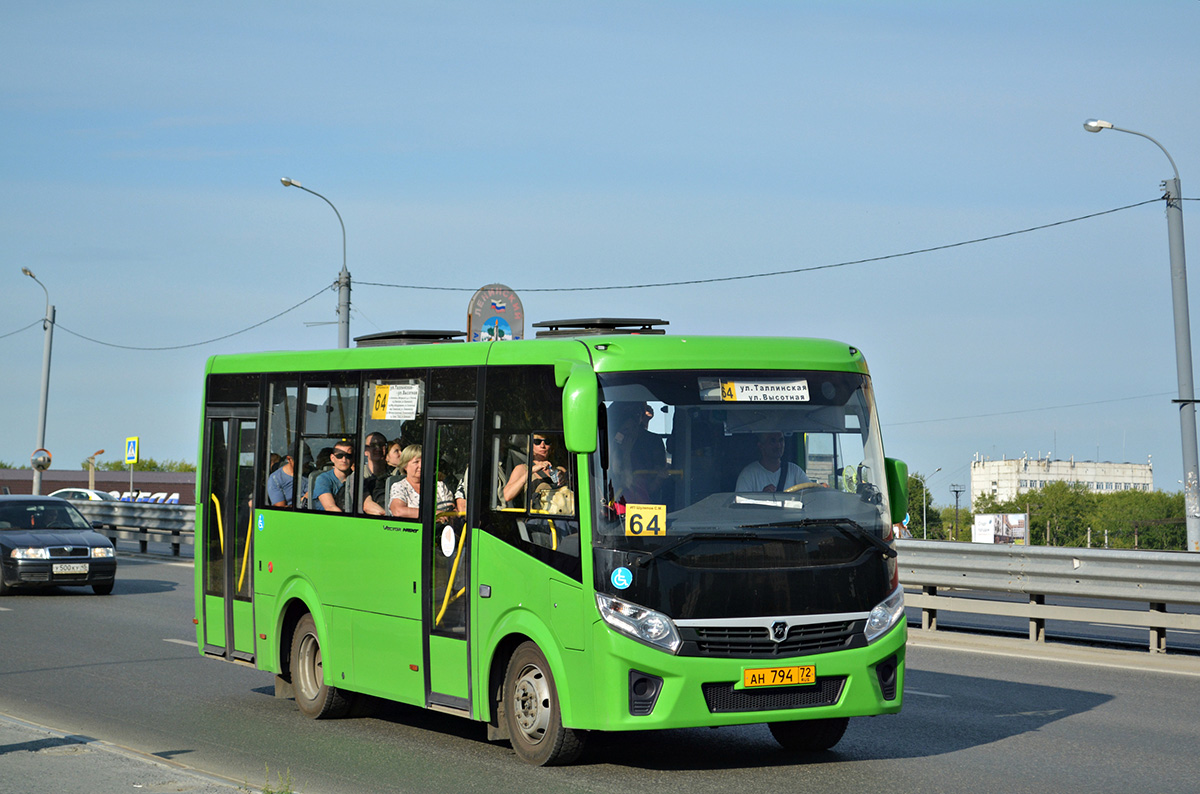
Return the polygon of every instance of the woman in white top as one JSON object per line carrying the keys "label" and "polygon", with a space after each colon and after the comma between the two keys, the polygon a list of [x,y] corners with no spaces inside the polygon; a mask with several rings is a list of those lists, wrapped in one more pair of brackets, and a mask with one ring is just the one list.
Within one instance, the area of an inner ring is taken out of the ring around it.
{"label": "woman in white top", "polygon": [[[414,444],[406,447],[401,455],[399,469],[405,474],[405,478],[394,484],[389,494],[389,513],[395,517],[419,518],[421,476],[422,468],[422,446]],[[437,501],[436,512],[442,512],[453,508],[454,498],[444,482],[437,481]]]}

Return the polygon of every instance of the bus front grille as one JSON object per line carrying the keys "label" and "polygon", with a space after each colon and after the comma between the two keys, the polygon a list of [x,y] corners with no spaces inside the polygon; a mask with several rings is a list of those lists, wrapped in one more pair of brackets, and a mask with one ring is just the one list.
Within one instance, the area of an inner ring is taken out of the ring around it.
{"label": "bus front grille", "polygon": [[777,642],[772,639],[768,629],[760,626],[720,627],[681,627],[682,646],[679,655],[727,658],[784,658],[847,649],[858,646],[864,640],[861,621],[835,621],[833,622],[791,626],[785,639]]}
{"label": "bus front grille", "polygon": [[844,676],[819,677],[814,685],[752,689],[735,689],[734,682],[708,683],[701,686],[709,711],[713,713],[746,712],[804,708],[833,705],[838,701],[846,680]]}

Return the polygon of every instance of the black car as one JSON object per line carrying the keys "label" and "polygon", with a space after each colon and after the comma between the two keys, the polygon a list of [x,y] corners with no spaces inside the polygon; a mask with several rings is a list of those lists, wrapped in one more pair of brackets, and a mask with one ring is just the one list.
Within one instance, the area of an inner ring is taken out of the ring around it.
{"label": "black car", "polygon": [[113,589],[117,564],[115,549],[109,539],[95,530],[73,505],[61,498],[40,496],[0,495],[0,596],[8,594],[14,587],[37,586],[91,586],[96,595],[108,595]]}

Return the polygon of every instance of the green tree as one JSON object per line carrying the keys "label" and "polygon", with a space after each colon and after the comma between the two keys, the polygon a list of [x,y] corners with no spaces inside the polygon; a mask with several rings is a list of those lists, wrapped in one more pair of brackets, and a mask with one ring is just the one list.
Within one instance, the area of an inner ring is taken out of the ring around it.
{"label": "green tree", "polygon": [[[927,489],[925,476],[918,473],[910,473],[908,480],[908,511],[910,519],[909,530],[914,538],[942,539],[943,535],[941,514],[933,504],[932,497]],[[928,519],[928,527],[923,523]]]}
{"label": "green tree", "polygon": [[[196,472],[196,465],[180,460],[165,459],[161,463],[149,457],[138,460],[140,461],[132,466],[134,471],[152,472]],[[126,465],[123,461],[116,460],[96,463],[96,469],[104,471],[128,471]],[[82,468],[86,468],[85,461]]]}
{"label": "green tree", "polygon": [[1029,490],[1002,504],[989,495],[975,499],[974,512],[979,513],[1029,513],[1029,544],[1075,547],[1085,547],[1090,542],[1092,546],[1102,546],[1107,542],[1113,548],[1182,549],[1186,546],[1183,495],[1159,492],[1121,491],[1110,493],[1093,493],[1082,483],[1052,482],[1039,489]]}
{"label": "green tree", "polygon": [[1184,521],[1184,498],[1182,493],[1148,492],[1129,490],[1100,495],[1090,520],[1093,546],[1105,545],[1106,540],[1110,548],[1183,549],[1186,545],[1186,527]]}
{"label": "green tree", "polygon": [[[966,506],[959,504],[957,522],[957,534],[955,530],[955,517],[956,509],[954,505],[942,507],[940,511],[940,519],[942,526],[942,539],[951,540],[964,540],[969,541],[971,537],[971,529],[973,522],[974,512],[984,512],[982,511],[974,511]],[[931,516],[931,528],[933,523]]]}

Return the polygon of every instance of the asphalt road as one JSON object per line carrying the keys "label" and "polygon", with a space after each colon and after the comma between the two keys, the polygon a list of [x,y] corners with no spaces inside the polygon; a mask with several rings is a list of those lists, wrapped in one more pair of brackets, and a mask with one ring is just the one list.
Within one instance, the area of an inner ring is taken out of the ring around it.
{"label": "asphalt road", "polygon": [[[68,736],[86,737],[93,756],[128,747],[130,764],[162,760],[175,788],[152,788],[148,777],[139,791],[210,791],[204,786],[259,788],[285,774],[296,792],[608,792],[717,791],[994,792],[1193,792],[1200,777],[1196,722],[1200,660],[1190,655],[1155,659],[1144,653],[1056,647],[1041,651],[1018,639],[913,636],[903,714],[855,721],[834,751],[802,759],[780,751],[764,726],[597,735],[578,766],[533,770],[520,763],[506,745],[486,743],[482,726],[457,718],[374,700],[358,716],[338,721],[305,721],[290,700],[275,700],[268,673],[199,657],[194,644],[190,562],[123,556],[115,593],[105,598],[72,588],[0,599],[0,714],[59,731],[37,736],[39,754],[31,753],[28,736],[10,734],[0,722],[0,792],[121,791],[98,771],[90,784],[61,779],[47,750],[70,751]],[[38,766],[45,767],[47,788],[36,788]]]}

